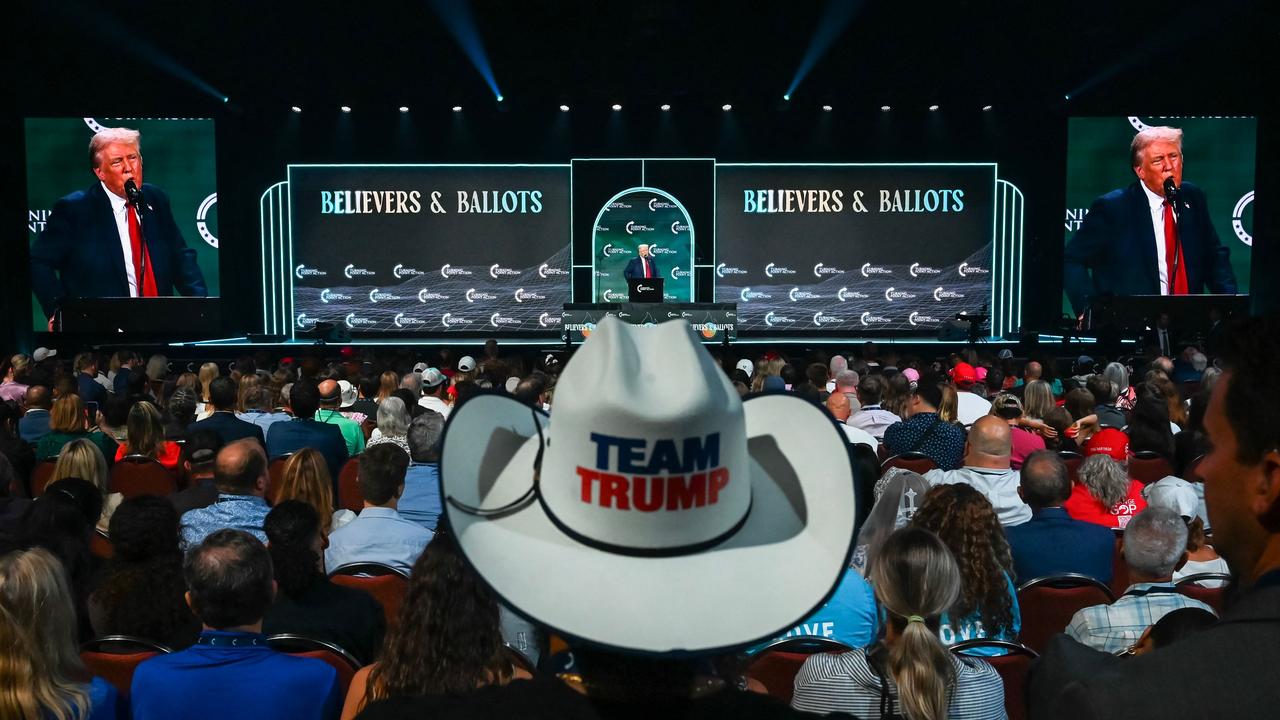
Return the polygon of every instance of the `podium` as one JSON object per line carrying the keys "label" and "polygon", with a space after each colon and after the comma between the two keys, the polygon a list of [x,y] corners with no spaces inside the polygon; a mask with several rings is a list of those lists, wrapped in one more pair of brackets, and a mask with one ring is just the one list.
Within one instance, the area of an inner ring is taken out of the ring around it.
{"label": "podium", "polygon": [[627,278],[629,303],[661,303],[664,299],[664,278]]}
{"label": "podium", "polygon": [[631,325],[652,326],[677,318],[683,318],[702,338],[703,342],[719,342],[736,340],[737,307],[736,303],[571,303],[563,305],[562,320],[562,339],[569,344],[581,343],[594,331],[596,326],[605,316],[611,315]]}

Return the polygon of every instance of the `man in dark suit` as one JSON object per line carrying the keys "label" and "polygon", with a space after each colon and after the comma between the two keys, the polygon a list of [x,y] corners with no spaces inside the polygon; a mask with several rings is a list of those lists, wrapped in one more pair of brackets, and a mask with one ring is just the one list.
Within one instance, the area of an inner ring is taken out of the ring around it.
{"label": "man in dark suit", "polygon": [[[66,297],[138,297],[174,295],[207,296],[207,288],[193,249],[188,248],[174,219],[167,195],[154,185],[144,184],[139,132],[125,128],[105,128],[94,135],[89,146],[90,167],[99,181],[85,190],[66,195],[55,204],[44,229],[31,248],[31,276],[34,291],[53,330],[53,317]],[[129,202],[125,186],[130,180],[140,189],[141,201]]]}
{"label": "man in dark suit", "polygon": [[1053,451],[1038,451],[1028,456],[1021,468],[1019,494],[1033,512],[1031,521],[1005,529],[1014,562],[1015,573],[1020,583],[1044,576],[1076,573],[1093,577],[1104,583],[1111,582],[1115,539],[1112,531],[1103,526],[1070,518],[1061,505],[1071,496],[1071,483],[1064,462]]}
{"label": "man in dark suit", "polygon": [[[1075,312],[1079,316],[1099,297],[1108,296],[1196,294],[1205,292],[1235,294],[1237,285],[1229,260],[1229,250],[1222,245],[1210,220],[1204,191],[1189,183],[1183,184],[1182,130],[1166,127],[1152,127],[1137,133],[1131,146],[1131,162],[1137,181],[1125,188],[1112,191],[1095,200],[1078,231],[1066,245],[1064,253],[1064,287]],[[1165,198],[1165,181],[1171,179],[1178,196]]]}
{"label": "man in dark suit", "polygon": [[649,251],[649,245],[642,244],[637,247],[638,256],[629,261],[624,270],[624,278],[628,279],[637,278],[660,278],[660,271]]}
{"label": "man in dark suit", "polygon": [[1238,586],[1238,597],[1226,606],[1217,624],[1138,657],[1122,658],[1095,651],[1060,634],[1051,641],[1029,678],[1030,717],[1057,719],[1113,718],[1274,717],[1280,702],[1280,684],[1275,682],[1276,667],[1280,667],[1280,405],[1267,399],[1280,397],[1280,376],[1273,371],[1274,359],[1280,355],[1280,319],[1270,317],[1233,328],[1222,349],[1228,365],[1213,390],[1204,421],[1213,448],[1198,467],[1214,533],[1214,548],[1226,559]]}
{"label": "man in dark suit", "polygon": [[200,430],[212,430],[217,433],[225,446],[239,439],[251,438],[256,440],[265,447],[265,440],[261,427],[237,418],[234,413],[237,399],[236,383],[229,378],[220,376],[210,381],[209,398],[214,411],[208,418],[191,424],[186,430],[188,435]]}
{"label": "man in dark suit", "polygon": [[268,456],[271,460],[294,453],[305,448],[314,448],[322,454],[329,469],[334,492],[337,498],[337,484],[340,472],[349,457],[346,442],[338,426],[314,420],[319,407],[320,397],[317,385],[313,380],[300,380],[292,385],[289,396],[289,405],[294,416],[292,420],[273,423],[268,432],[267,444]]}

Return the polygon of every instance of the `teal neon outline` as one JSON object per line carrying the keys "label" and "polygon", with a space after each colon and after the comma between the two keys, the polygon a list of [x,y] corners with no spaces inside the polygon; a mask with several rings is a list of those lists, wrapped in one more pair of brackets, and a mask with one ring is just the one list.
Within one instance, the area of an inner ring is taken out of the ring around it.
{"label": "teal neon outline", "polygon": [[696,274],[693,259],[696,254],[696,231],[689,213],[679,200],[669,193],[660,189],[641,185],[624,190],[617,193],[604,203],[593,222],[592,239],[592,298],[594,303],[598,293],[598,278],[594,272],[595,264],[594,246],[595,236],[595,227],[598,227],[606,208],[620,197],[632,192],[652,192],[667,198],[675,204],[689,223],[691,248],[690,257],[690,298],[695,297],[696,287]]}

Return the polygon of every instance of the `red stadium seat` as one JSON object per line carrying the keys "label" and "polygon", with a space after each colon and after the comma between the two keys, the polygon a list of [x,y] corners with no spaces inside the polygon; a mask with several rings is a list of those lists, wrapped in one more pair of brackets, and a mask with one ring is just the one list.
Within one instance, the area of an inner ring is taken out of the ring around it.
{"label": "red stadium seat", "polygon": [[268,464],[269,484],[266,494],[266,498],[269,503],[274,505],[278,496],[279,491],[283,476],[284,465],[292,453],[276,457]]}
{"label": "red stadium seat", "polygon": [[1064,631],[1075,613],[1082,608],[1100,604],[1109,604],[1114,601],[1114,596],[1109,587],[1094,578],[1077,574],[1064,574],[1033,579],[1019,587],[1017,594],[1022,618],[1020,641],[1035,652],[1042,652],[1051,637]]}
{"label": "red stadium seat", "polygon": [[102,677],[113,685],[122,697],[128,697],[134,672],[138,664],[156,655],[170,653],[171,649],[165,646],[142,638],[118,635],[99,638],[85,643],[81,647],[80,658],[92,675]]}
{"label": "red stadium seat", "polygon": [[339,698],[345,697],[355,674],[363,665],[347,651],[336,644],[300,635],[284,633],[272,635],[267,638],[268,645],[273,649],[286,654],[317,659],[325,662],[336,669],[341,692]]}
{"label": "red stadium seat", "polygon": [[1078,474],[1079,468],[1083,461],[1083,455],[1078,452],[1066,450],[1058,451],[1059,458],[1061,458],[1067,469],[1069,479],[1074,485],[1078,480]]}
{"label": "red stadium seat", "polygon": [[[1215,612],[1221,615],[1225,607],[1225,602],[1229,585],[1232,580],[1230,575],[1218,573],[1200,573],[1182,577],[1175,585],[1178,592],[1196,600],[1203,602],[1213,608]],[[1197,584],[1201,581],[1221,581],[1226,584],[1220,587],[1210,588]]]}
{"label": "red stadium seat", "polygon": [[56,458],[52,458],[47,460],[37,463],[32,472],[31,481],[31,492],[33,498],[38,497],[43,494],[45,488],[49,483],[53,475],[56,465]]}
{"label": "red stadium seat", "polygon": [[408,586],[408,576],[397,568],[380,563],[364,562],[343,565],[329,572],[329,580],[335,584],[360,590],[369,594],[382,606],[388,630],[397,624],[399,610],[403,602]]}
{"label": "red stadium seat", "polygon": [[754,653],[744,672],[747,678],[761,683],[770,695],[789,705],[794,692],[794,679],[806,659],[811,655],[825,652],[832,653],[849,652],[852,648],[828,638],[800,636],[780,639],[772,642]]}
{"label": "red stadium seat", "polygon": [[1163,456],[1153,451],[1139,451],[1130,458],[1128,466],[1129,475],[1144,485],[1148,485],[1173,474],[1174,470],[1170,462]]}
{"label": "red stadium seat", "polygon": [[112,466],[110,481],[111,491],[120,493],[127,499],[143,495],[151,495],[166,497],[177,491],[176,474],[151,457],[140,455],[128,455]]}
{"label": "red stadium seat", "polygon": [[887,458],[881,465],[882,473],[892,467],[902,468],[922,475],[930,470],[938,468],[936,463],[930,456],[917,452],[907,452]]}
{"label": "red stadium seat", "polygon": [[1123,531],[1119,529],[1114,529],[1115,543],[1113,555],[1113,573],[1110,588],[1114,596],[1118,597],[1124,593],[1130,585],[1129,570],[1122,551],[1121,540],[1123,536]]}
{"label": "red stadium seat", "polygon": [[1038,657],[1038,653],[1022,644],[996,640],[978,639],[959,643],[949,648],[952,653],[959,655],[966,655],[968,651],[980,648],[998,648],[1006,651],[1006,655],[994,656],[981,656],[980,659],[992,665],[1003,681],[1006,712],[1009,720],[1022,720],[1027,717],[1028,712],[1026,694],[1027,676],[1032,662]]}
{"label": "red stadium seat", "polygon": [[358,477],[359,463],[358,458],[351,458],[344,465],[340,472],[338,480],[338,508],[345,508],[357,513],[364,508],[364,500],[358,484]]}
{"label": "red stadium seat", "polygon": [[113,545],[106,532],[95,527],[90,537],[89,547],[91,554],[98,558],[106,560],[114,556],[114,550]]}

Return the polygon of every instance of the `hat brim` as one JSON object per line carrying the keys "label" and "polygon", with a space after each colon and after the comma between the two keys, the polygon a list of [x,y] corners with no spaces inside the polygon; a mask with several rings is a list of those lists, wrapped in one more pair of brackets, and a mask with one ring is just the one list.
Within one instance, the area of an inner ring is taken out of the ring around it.
{"label": "hat brim", "polygon": [[802,399],[780,394],[759,395],[744,402],[753,504],[740,530],[718,545],[697,554],[658,558],[615,554],[580,543],[559,530],[538,501],[528,501],[512,512],[485,517],[458,509],[449,499],[474,507],[495,508],[511,503],[529,493],[539,444],[537,422],[549,441],[550,417],[508,397],[488,394],[475,397],[451,415],[443,437],[440,479],[444,510],[464,555],[507,606],[565,636],[608,648],[641,654],[676,655],[726,651],[781,635],[826,602],[848,566],[856,510],[853,472],[843,434],[825,412]]}

